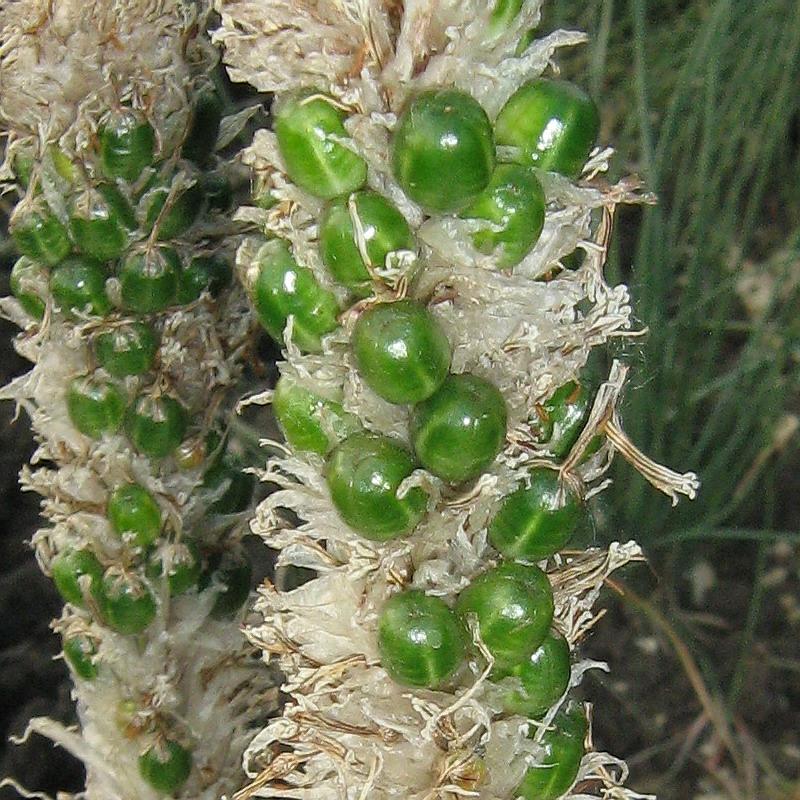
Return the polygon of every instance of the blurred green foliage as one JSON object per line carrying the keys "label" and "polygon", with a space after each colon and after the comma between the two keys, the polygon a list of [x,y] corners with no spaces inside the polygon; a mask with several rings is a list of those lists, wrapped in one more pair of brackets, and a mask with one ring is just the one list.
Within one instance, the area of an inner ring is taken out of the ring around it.
{"label": "blurred green foliage", "polygon": [[605,108],[603,139],[617,146],[619,172],[638,171],[660,198],[659,206],[623,214],[609,265],[610,275],[630,283],[636,316],[650,330],[646,339],[628,345],[625,354],[634,367],[622,412],[626,432],[649,455],[672,468],[697,471],[703,483],[699,498],[673,509],[623,463],[616,466],[614,487],[604,495],[599,526],[615,537],[635,536],[650,550],[692,538],[770,540],[782,534],[798,539],[793,498],[798,488],[797,433],[791,415],[797,413],[800,382],[800,110],[800,5],[794,0],[761,0],[757,4],[724,0],[591,0],[578,8],[568,0],[554,0],[542,27],[572,27],[588,31],[592,38],[587,47],[564,63],[564,72],[589,87]]}

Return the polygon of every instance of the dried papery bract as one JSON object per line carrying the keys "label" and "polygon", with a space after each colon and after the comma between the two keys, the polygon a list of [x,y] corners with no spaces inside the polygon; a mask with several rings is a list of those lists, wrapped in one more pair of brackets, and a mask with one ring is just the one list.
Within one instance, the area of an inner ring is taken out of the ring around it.
{"label": "dried papery bract", "polygon": [[[88,800],[138,800],[168,796],[214,799],[242,784],[240,760],[254,720],[268,713],[264,695],[271,682],[239,631],[249,587],[249,564],[240,552],[248,486],[231,501],[227,490],[244,477],[231,469],[224,422],[253,323],[241,288],[229,281],[238,228],[219,212],[205,187],[209,178],[228,183],[227,167],[213,153],[219,124],[205,105],[203,136],[198,136],[198,102],[210,92],[214,50],[202,38],[207,9],[174,0],[16,1],[0,9],[0,115],[7,143],[2,173],[7,198],[15,205],[10,233],[22,255],[13,287],[16,297],[2,300],[2,311],[24,329],[14,344],[34,367],[1,392],[29,414],[39,446],[21,482],[42,496],[44,525],[33,538],[37,559],[68,603],[56,624],[75,683],[79,729],[68,729],[47,719],[33,719],[28,726],[70,750],[86,764]],[[223,269],[198,271],[196,259],[220,259]]]}
{"label": "dried papery bract", "polygon": [[[264,586],[255,607],[264,620],[247,628],[250,639],[278,663],[286,678],[283,712],[255,737],[244,758],[252,783],[239,795],[312,799],[478,797],[638,796],[626,787],[624,762],[582,747],[587,713],[571,701],[573,689],[593,664],[581,659],[577,645],[600,617],[593,609],[607,575],[643,555],[634,541],[582,552],[563,548],[565,536],[531,548],[543,569],[503,559],[488,541],[488,529],[506,497],[531,486],[524,509],[533,516],[506,534],[527,537],[574,515],[548,516],[568,494],[584,499],[602,489],[616,448],[665,493],[695,495],[697,478],[660,468],[638,452],[620,429],[616,407],[628,368],[612,358],[601,375],[587,376],[589,356],[617,338],[636,336],[627,287],[608,285],[603,270],[616,205],[652,201],[636,180],[603,181],[611,150],[591,147],[598,120],[582,94],[554,81],[545,93],[518,90],[552,70],[560,48],[584,41],[582,33],[557,31],[537,39],[526,35],[539,24],[539,2],[296,2],[220,0],[221,27],[214,33],[232,77],[274,94],[275,131],[260,130],[242,158],[252,168],[255,202],[237,213],[259,230],[239,248],[237,262],[247,287],[270,267],[258,255],[277,247],[315,279],[320,297],[334,295],[342,311],[312,349],[302,337],[313,316],[307,301],[270,333],[286,348],[281,379],[301,388],[305,402],[288,409],[280,386],[275,412],[295,451],[278,446],[264,478],[278,487],[261,505],[252,526],[278,554],[279,580]],[[523,689],[518,670],[543,637],[550,615],[573,655],[565,693],[542,715],[529,719],[508,710],[508,692]],[[531,141],[501,145],[495,123],[510,98],[522,106],[541,95],[583,105],[574,127],[560,118],[529,125]],[[364,224],[356,199],[372,191],[404,218],[415,240],[377,266],[369,262],[369,238],[382,236],[379,220]],[[509,178],[525,183],[531,221],[540,227],[542,196],[547,203],[541,234],[521,242],[502,207],[520,194]],[[392,536],[376,536],[388,492],[394,508],[420,495],[427,495],[427,509]],[[330,268],[326,224],[334,209],[349,209],[346,268]],[[384,479],[390,468],[364,442],[415,450],[416,470],[407,465],[398,486]],[[321,103],[340,129],[316,127],[316,140],[298,122],[297,103]],[[357,183],[330,199],[341,147],[359,168]],[[422,327],[440,329],[448,342],[433,380]],[[329,424],[332,405],[361,422],[366,435]],[[450,611],[458,615],[466,658],[454,666],[455,642]],[[425,316],[413,329],[397,322],[409,301]],[[313,570],[314,577],[297,587],[295,567]],[[551,470],[555,481],[533,483],[534,470]],[[513,615],[517,597],[529,611],[522,622]],[[315,166],[297,156],[313,150]],[[289,287],[273,295],[288,303]],[[449,658],[435,649],[450,641]]]}

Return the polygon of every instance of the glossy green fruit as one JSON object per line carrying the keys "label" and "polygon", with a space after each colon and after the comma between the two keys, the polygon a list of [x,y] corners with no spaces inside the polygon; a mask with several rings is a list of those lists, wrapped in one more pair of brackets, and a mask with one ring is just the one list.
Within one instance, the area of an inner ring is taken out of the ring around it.
{"label": "glossy green fruit", "polygon": [[118,110],[107,115],[98,130],[98,136],[100,159],[104,173],[113,178],[118,177],[131,182],[139,177],[143,169],[152,165],[154,160],[156,138],[154,129],[143,117],[131,110]]}
{"label": "glossy green fruit", "polygon": [[213,297],[218,297],[224,288],[230,283],[232,276],[232,270],[230,264],[224,259],[214,256],[197,256],[190,261],[180,275],[177,297],[177,303],[183,305],[199,299],[203,292],[207,292]]}
{"label": "glossy green fruit", "polygon": [[536,79],[525,84],[512,95],[498,115],[495,125],[495,136],[498,145],[514,146],[520,149],[520,163],[535,166],[544,170],[558,172],[574,179],[579,176],[599,132],[599,115],[596,105],[585,92],[572,84],[546,79]]}
{"label": "glossy green fruit", "polygon": [[322,287],[310,269],[297,265],[286,243],[278,239],[273,239],[262,246],[256,255],[259,271],[253,294],[254,303],[262,325],[275,340],[282,344],[284,331],[289,315],[293,316],[293,341],[302,350],[312,352],[321,350],[321,337],[337,327],[338,304],[333,293]]}
{"label": "glossy green fruit", "polygon": [[560,481],[557,471],[542,468],[531,471],[528,485],[523,484],[505,499],[487,528],[489,542],[505,557],[536,561],[547,558],[560,550],[566,545],[573,533],[579,520],[580,510],[577,496],[569,485]]}
{"label": "glossy green fruit", "polygon": [[508,560],[502,562],[495,567],[494,571],[501,575],[509,576],[524,583],[536,594],[551,595],[553,594],[545,573],[536,565],[513,560]]}
{"label": "glossy green fruit", "polygon": [[180,191],[172,197],[169,207],[165,210],[165,206],[170,194],[170,186],[164,186],[151,191],[146,201],[148,205],[144,224],[150,231],[158,224],[157,238],[162,241],[174,239],[178,237],[189,229],[197,219],[202,209],[204,201],[204,193],[200,184],[196,183]]}
{"label": "glossy green fruit", "polygon": [[326,464],[326,476],[332,499],[343,520],[352,528],[370,540],[383,541],[410,533],[426,512],[427,496],[421,488],[415,486],[401,499],[396,493],[402,481],[414,471],[416,464],[412,454],[391,438],[367,433],[357,433],[346,439],[331,453]]}
{"label": "glossy green fruit", "polygon": [[139,633],[146,629],[155,618],[157,611],[156,600],[141,577],[134,573],[125,571],[119,568],[113,567],[105,572],[103,579],[103,600],[101,608],[103,620],[106,625],[120,634],[127,635]]}
{"label": "glossy green fruit", "polygon": [[457,483],[475,478],[488,468],[502,448],[506,434],[507,415],[504,397],[494,385],[482,378],[468,374],[449,375],[440,388],[429,398],[415,407],[412,419],[412,441],[419,460],[427,470],[447,481]]}
{"label": "glossy green fruit", "polygon": [[495,166],[495,147],[491,124],[483,109],[469,94],[453,89],[427,91],[414,99],[400,116],[394,135],[392,155],[392,171],[405,193],[428,213],[448,213],[458,211],[478,196],[488,185]]}
{"label": "glossy green fruit", "polygon": [[512,677],[518,680],[518,688],[511,689],[502,701],[506,712],[534,719],[538,719],[545,715],[566,690],[569,683],[570,673],[570,654],[568,641],[559,633],[550,628],[542,643],[529,658],[512,668],[504,677]]}
{"label": "glossy green fruit", "polygon": [[[385,267],[387,257],[391,252],[416,250],[415,239],[407,222],[400,212],[384,197],[373,192],[364,191],[333,201],[322,217],[320,228],[319,248],[322,261],[336,281],[346,287],[357,297],[366,297],[372,293],[373,281],[367,267],[381,269]],[[358,243],[357,229],[361,235],[363,252]]]}
{"label": "glossy green fruit", "polygon": [[425,306],[409,299],[372,306],[360,315],[353,331],[352,344],[358,368],[366,383],[381,397],[391,403],[418,403],[429,397],[441,386],[447,375],[451,357],[450,344],[444,331]]}
{"label": "glossy green fruit", "polygon": [[203,476],[203,487],[210,490],[223,489],[222,493],[208,508],[209,513],[222,515],[239,513],[247,509],[251,502],[256,480],[254,475],[243,471],[244,466],[236,457],[229,453],[225,453],[222,457],[216,460]]}
{"label": "glossy green fruit", "polygon": [[181,156],[202,167],[208,164],[213,153],[219,133],[223,109],[222,100],[214,88],[208,87],[199,93],[193,104],[191,116],[186,135],[181,148]]}
{"label": "glossy green fruit", "polygon": [[100,438],[105,434],[115,433],[121,425],[125,407],[125,400],[121,392],[113,383],[107,382],[90,375],[75,379],[69,384],[66,397],[68,414],[73,425],[85,436],[96,439]]}
{"label": "glossy green fruit", "polygon": [[166,395],[151,396],[143,394],[130,406],[125,419],[126,433],[132,442],[142,453],[153,458],[163,458],[171,454],[183,440],[188,426],[187,412],[178,400]]}
{"label": "glossy green fruit", "polygon": [[174,304],[177,296],[181,267],[179,255],[174,249],[162,246],[133,253],[126,258],[119,272],[119,276],[122,302],[127,309],[139,313],[151,313],[161,311]]}
{"label": "glossy green fruit", "polygon": [[168,564],[166,576],[167,584],[170,596],[177,596],[185,593],[197,586],[201,573],[201,561],[199,552],[195,545],[185,540],[180,542],[167,542],[153,554],[147,564],[146,573],[151,580],[155,581],[164,577],[164,565]]}
{"label": "glossy green fruit", "polygon": [[85,313],[101,316],[108,314],[111,309],[111,303],[106,293],[105,287],[107,276],[106,270],[100,262],[88,256],[69,256],[52,270],[50,276],[50,288],[55,304],[66,316],[72,316],[78,313]]}
{"label": "glossy green fruit", "polygon": [[14,214],[9,224],[9,231],[14,242],[20,253],[49,266],[54,266],[67,256],[72,249],[67,230],[43,202],[37,204],[35,208]]}
{"label": "glossy green fruit", "polygon": [[128,232],[123,222],[99,192],[89,190],[78,197],[73,205],[70,218],[70,230],[76,247],[85,254],[101,261],[115,260],[122,254],[128,244]]}
{"label": "glossy green fruit", "polygon": [[539,239],[544,224],[546,200],[543,189],[533,169],[519,165],[504,164],[497,166],[488,187],[460,214],[465,218],[485,219],[492,223],[494,228],[472,233],[473,244],[480,252],[490,255],[499,250],[498,265],[502,268],[510,268],[520,263]]}
{"label": "glossy green fruit", "polygon": [[87,635],[75,635],[64,639],[63,646],[64,656],[77,676],[83,680],[90,681],[97,677],[99,670],[94,658],[97,653],[96,641]]}
{"label": "glossy green fruit", "polygon": [[463,635],[455,615],[441,598],[430,596],[419,590],[409,590],[393,596],[385,604],[380,614],[378,632],[378,645],[383,666],[392,678],[401,685],[432,688],[439,688],[455,673],[464,660],[465,650]]}
{"label": "glossy green fruit", "polygon": [[97,603],[102,596],[102,581],[104,569],[93,552],[87,548],[79,550],[65,550],[58,555],[51,565],[51,575],[56,588],[65,601],[79,607],[85,607],[87,597],[92,598]]}
{"label": "glossy green fruit", "polygon": [[563,459],[569,452],[586,424],[592,406],[594,394],[586,384],[571,381],[558,389],[543,405],[545,416],[545,440],[548,449],[556,458]]}
{"label": "glossy green fruit", "polygon": [[128,484],[117,488],[111,493],[108,503],[108,515],[113,531],[121,537],[131,533],[134,544],[145,549],[153,544],[159,536],[162,525],[161,511],[154,497],[143,487],[137,484]]}
{"label": "glossy green fruit", "polygon": [[201,590],[211,587],[217,595],[211,610],[211,616],[216,619],[225,619],[234,616],[249,597],[252,574],[252,563],[244,550],[236,551],[227,550],[220,554],[216,554],[211,560],[208,569],[201,577],[199,586]]}
{"label": "glossy green fruit", "polygon": [[99,364],[115,378],[123,378],[127,376],[143,374],[153,366],[159,345],[157,334],[151,326],[142,322],[130,322],[108,331],[98,334],[94,341],[94,352]]}
{"label": "glossy green fruit", "polygon": [[144,754],[139,757],[138,766],[140,774],[150,785],[163,794],[174,796],[180,788],[187,780],[191,772],[193,759],[191,752],[175,741],[165,740],[149,748]]}
{"label": "glossy green fruit", "polygon": [[470,615],[474,615],[482,641],[494,658],[496,673],[501,674],[526,660],[542,643],[552,622],[554,609],[553,593],[546,575],[535,567],[527,567],[533,572],[523,578],[510,571],[497,568],[489,570],[478,576],[459,596],[455,609],[457,614],[466,624]]}
{"label": "glossy green fruit", "polygon": [[278,380],[273,397],[272,406],[278,425],[285,439],[292,449],[300,451],[309,451],[324,455],[340,440],[359,430],[359,421],[355,416],[344,411],[340,404],[311,392],[291,378],[284,375]]}
{"label": "glossy green fruit", "polygon": [[585,749],[584,742],[587,729],[587,723],[585,713],[579,704],[571,704],[557,714],[552,724],[553,728],[546,731],[540,742],[544,752],[538,764],[528,769],[522,781],[513,794],[526,800],[555,800],[563,795],[575,781]]}
{"label": "glossy green fruit", "polygon": [[349,138],[343,123],[345,113],[335,106],[333,100],[319,93],[307,91],[295,97],[285,99],[274,111],[274,128],[287,173],[293,182],[309,193],[320,198],[329,199],[356,191],[365,184],[367,177],[367,163],[340,141]]}
{"label": "glossy green fruit", "polygon": [[25,256],[21,256],[15,263],[10,275],[10,289],[28,315],[40,321],[43,317],[46,307],[46,299],[48,295],[48,276],[45,267]]}
{"label": "glossy green fruit", "polygon": [[105,203],[111,215],[121,224],[129,230],[133,230],[137,228],[135,213],[129,202],[119,189],[113,183],[101,183],[95,188]]}

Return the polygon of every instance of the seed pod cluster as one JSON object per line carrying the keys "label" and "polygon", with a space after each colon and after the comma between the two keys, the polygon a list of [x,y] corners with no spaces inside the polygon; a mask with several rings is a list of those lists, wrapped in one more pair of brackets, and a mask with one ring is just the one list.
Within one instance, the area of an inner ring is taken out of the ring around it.
{"label": "seed pod cluster", "polygon": [[[130,2],[115,5],[98,2],[81,14],[44,16],[39,27],[25,26],[26,15],[37,3],[17,3],[18,17],[0,16],[3,39],[17,44],[4,52],[0,72],[6,93],[0,105],[9,142],[4,172],[17,199],[9,227],[19,254],[3,309],[24,328],[15,345],[35,366],[3,393],[29,411],[40,447],[38,467],[23,474],[25,483],[43,495],[46,526],[33,537],[39,559],[67,605],[56,624],[80,702],[81,734],[62,732],[59,739],[87,761],[87,797],[215,797],[231,787],[256,703],[234,688],[247,679],[258,693],[268,678],[248,665],[239,626],[251,584],[251,566],[240,540],[255,484],[229,447],[226,422],[251,322],[243,292],[231,279],[235,232],[224,210],[232,172],[213,154],[222,115],[222,101],[212,85],[195,12],[179,3]],[[52,98],[53,109],[38,125],[28,124],[38,93],[48,91],[47,69],[83,79],[80,106],[68,96]],[[25,93],[14,91],[30,50],[44,51],[36,77],[26,72],[31,109],[24,108]],[[89,61],[98,62],[97,75],[73,71]],[[171,62],[153,73],[157,50]],[[213,723],[208,716],[208,704],[216,706]]]}
{"label": "seed pod cluster", "polygon": [[[278,553],[278,579],[264,588],[255,608],[263,617],[249,632],[288,677],[283,713],[260,733],[244,759],[255,790],[300,796],[391,798],[465,792],[500,798],[557,798],[582,778],[624,797],[602,754],[586,753],[587,715],[570,690],[585,670],[575,646],[590,626],[604,576],[641,553],[633,542],[582,552],[565,550],[582,521],[585,493],[601,484],[616,442],[623,441],[614,410],[626,369],[616,361],[598,381],[585,370],[591,353],[631,328],[627,288],[607,285],[602,266],[614,204],[642,199],[631,181],[609,188],[593,176],[606,167],[607,151],[597,151],[598,114],[585,92],[543,73],[559,48],[579,41],[560,30],[541,40],[528,34],[539,19],[537,2],[376,4],[343,14],[335,2],[317,2],[313,12],[267,0],[259,10],[224,7],[218,37],[232,71],[275,95],[272,130],[259,131],[243,159],[253,168],[254,203],[238,213],[262,228],[238,249],[237,267],[265,328],[285,349],[272,406],[288,450],[269,462],[267,478],[280,488],[261,504],[253,526]],[[298,586],[294,566],[314,571]],[[240,31],[264,30],[256,45]]]}

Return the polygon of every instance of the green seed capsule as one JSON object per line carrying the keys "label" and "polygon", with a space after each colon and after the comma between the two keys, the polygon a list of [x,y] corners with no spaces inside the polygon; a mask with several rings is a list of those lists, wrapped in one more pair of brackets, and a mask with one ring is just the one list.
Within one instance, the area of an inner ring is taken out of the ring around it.
{"label": "green seed capsule", "polygon": [[66,638],[63,643],[64,656],[78,677],[89,682],[98,676],[99,669],[93,658],[97,653],[96,641],[87,635],[77,635]]}
{"label": "green seed capsule", "polygon": [[396,493],[402,481],[412,473],[416,466],[413,455],[392,439],[367,433],[357,433],[342,442],[330,455],[326,465],[326,476],[332,499],[343,520],[352,528],[372,541],[383,541],[407,534],[416,526],[426,511],[427,497],[422,488],[414,487],[401,499]]}
{"label": "green seed capsule", "polygon": [[147,575],[153,582],[164,578],[164,565],[167,564],[166,580],[170,596],[178,596],[187,592],[197,586],[201,573],[201,561],[199,551],[193,543],[186,541],[165,543],[149,559],[146,569]]}
{"label": "green seed capsule", "polygon": [[77,248],[87,255],[102,261],[115,260],[124,252],[128,241],[128,233],[123,222],[99,192],[89,191],[83,194],[75,201],[70,218],[70,229]]}
{"label": "green seed capsule", "polygon": [[530,657],[511,669],[505,677],[513,677],[519,681],[519,687],[509,691],[503,701],[504,708],[509,713],[535,719],[542,718],[563,694],[568,687],[570,675],[570,655],[569,646],[565,638],[551,628],[540,645]]}
{"label": "green seed capsule", "polygon": [[586,93],[572,84],[544,79],[538,79],[525,84],[512,95],[498,115],[495,125],[495,134],[498,145],[514,146],[520,149],[520,163],[563,174],[574,179],[579,176],[599,132],[599,113],[594,103]]}
{"label": "green seed capsule", "polygon": [[111,304],[106,293],[105,287],[107,276],[106,270],[100,262],[87,256],[69,256],[52,270],[50,276],[50,289],[57,307],[68,317],[81,313],[103,316],[111,311]]}
{"label": "green seed capsule", "polygon": [[183,440],[188,426],[187,412],[177,399],[164,395],[155,396],[143,395],[138,398],[129,409],[125,419],[126,433],[134,445],[143,453],[152,458],[163,458],[171,454]]}
{"label": "green seed capsule", "polygon": [[547,469],[537,469],[531,472],[528,486],[524,484],[504,500],[499,510],[488,525],[488,538],[492,545],[505,557],[536,561],[549,557],[563,548],[572,536],[579,519],[580,510],[576,494],[569,485],[560,481],[557,473]]}
{"label": "green seed capsule", "polygon": [[545,216],[545,195],[534,169],[517,165],[498,165],[488,186],[460,215],[465,218],[485,219],[494,224],[495,228],[473,233],[471,238],[477,250],[488,255],[493,254],[500,248],[499,267],[510,268],[520,263],[540,238]]}
{"label": "green seed capsule", "polygon": [[130,254],[122,264],[119,275],[122,302],[126,308],[139,313],[151,313],[161,311],[174,304],[178,290],[180,271],[180,258],[174,249],[166,247],[158,247]]}
{"label": "green seed capsule", "polygon": [[104,597],[101,608],[103,620],[108,627],[123,635],[137,634],[146,629],[155,618],[157,611],[156,600],[141,577],[113,566],[105,573],[102,584]]}
{"label": "green seed capsule", "polygon": [[166,795],[174,795],[177,791],[188,779],[192,766],[192,754],[175,741],[165,741],[151,748],[140,757],[138,763],[140,773],[145,780],[157,790]]}
{"label": "green seed capsule", "polygon": [[125,405],[125,400],[121,392],[114,384],[89,376],[73,379],[68,388],[66,400],[68,413],[72,424],[87,437],[98,439],[107,434],[113,434],[118,430],[122,422]]}
{"label": "green seed capsule", "polygon": [[102,595],[102,587],[103,567],[93,552],[87,548],[80,550],[66,550],[59,554],[51,565],[51,575],[56,588],[65,601],[79,607],[86,607],[88,597],[98,602]]}
{"label": "green seed capsule", "polygon": [[509,576],[527,585],[533,592],[538,594],[543,592],[546,594],[551,593],[549,590],[549,581],[546,581],[546,575],[537,565],[511,560],[501,562],[494,570],[495,572],[501,575]]}
{"label": "green seed capsule", "polygon": [[320,285],[310,269],[298,266],[285,242],[275,239],[264,244],[256,255],[259,271],[254,290],[254,303],[262,325],[276,341],[282,342],[284,329],[289,316],[293,316],[293,341],[301,350],[315,352],[321,349],[321,336],[337,328],[339,308],[334,295]]}
{"label": "green seed capsule", "polygon": [[357,365],[365,381],[379,396],[392,403],[418,403],[431,396],[445,381],[450,363],[450,345],[445,332],[423,305],[408,299],[372,306],[360,315],[353,332],[352,343]]}
{"label": "green seed capsule", "polygon": [[97,185],[96,189],[102,198],[108,208],[111,215],[122,225],[129,230],[133,230],[138,228],[134,211],[127,199],[117,187],[110,183],[102,183]]}
{"label": "green seed capsule", "polygon": [[430,596],[419,590],[410,590],[395,595],[386,602],[380,614],[378,632],[378,645],[383,666],[392,678],[401,685],[432,688],[439,688],[455,673],[463,661],[465,653],[464,639],[455,615],[441,598]]}
{"label": "green seed capsule", "polygon": [[191,117],[186,135],[181,148],[181,156],[202,167],[207,165],[214,150],[219,133],[222,118],[223,106],[220,96],[211,86],[199,93],[193,105]]}
{"label": "green seed capsule", "polygon": [[207,292],[213,297],[218,297],[226,286],[230,283],[232,276],[232,270],[230,264],[223,259],[213,256],[199,256],[192,259],[190,263],[185,267],[180,276],[177,298],[177,303],[183,305],[199,299],[203,292]]}
{"label": "green seed capsule", "polygon": [[412,419],[412,441],[418,457],[425,468],[446,481],[458,483],[475,478],[488,468],[502,448],[506,434],[507,415],[504,397],[493,384],[481,378],[469,374],[449,375],[438,390],[430,397],[415,407]]}
{"label": "green seed capsule", "polygon": [[9,231],[16,246],[23,255],[52,267],[64,259],[71,252],[71,243],[66,229],[50,210],[43,201],[32,207],[14,214],[9,224]]}
{"label": "green seed capsule", "polygon": [[170,187],[162,187],[151,192],[147,200],[148,206],[145,221],[147,229],[152,230],[157,222],[158,226],[157,238],[162,241],[177,238],[191,227],[197,219],[202,209],[204,201],[204,193],[200,184],[196,183],[180,191],[171,199],[169,207],[162,213],[170,193]]}
{"label": "green seed capsule", "polygon": [[94,353],[100,365],[116,378],[123,378],[129,375],[141,375],[153,366],[159,345],[157,335],[151,326],[141,322],[132,322],[99,334],[94,341]]}
{"label": "green seed capsule", "polygon": [[331,449],[335,443],[358,431],[360,426],[357,418],[353,415],[345,412],[340,404],[313,393],[286,376],[282,376],[277,383],[273,397],[272,406],[278,425],[287,442],[293,450],[314,452],[323,455]]}
{"label": "green seed capsule", "polygon": [[108,503],[108,515],[112,528],[116,534],[122,537],[126,534],[132,535],[133,542],[139,547],[146,548],[153,544],[159,536],[162,525],[161,512],[157,502],[149,492],[138,484],[129,484],[117,488],[111,493]]}
{"label": "green seed capsule", "polygon": [[367,163],[341,142],[349,137],[343,123],[345,113],[335,106],[332,99],[315,92],[305,92],[299,96],[284,100],[274,111],[275,117],[274,127],[280,151],[286,166],[287,173],[293,182],[312,195],[325,199],[329,199],[356,191],[365,184],[367,177]]}
{"label": "green seed capsule", "polygon": [[412,101],[400,117],[393,140],[392,167],[394,175],[407,195],[429,213],[448,213],[458,211],[478,196],[488,186],[495,164],[495,148],[491,125],[482,107],[468,94],[455,90],[428,91]]}
{"label": "green seed capsule", "polygon": [[48,278],[46,269],[40,264],[23,255],[15,263],[10,275],[10,289],[28,315],[37,320],[41,320],[45,312],[48,293]]}
{"label": "green seed capsule", "polygon": [[458,616],[466,623],[470,615],[474,615],[482,641],[495,660],[495,667],[499,675],[525,661],[542,643],[552,622],[554,609],[553,593],[546,575],[535,567],[529,567],[530,572],[524,579],[507,570],[497,569],[488,570],[476,578],[459,596],[455,609]]}
{"label": "green seed capsule", "polygon": [[211,610],[211,616],[216,619],[230,618],[236,614],[249,597],[252,574],[252,564],[244,549],[237,552],[228,550],[213,557],[206,572],[201,576],[199,587],[201,592],[210,586],[217,595]]}
{"label": "green seed capsule", "polygon": [[138,766],[141,776],[158,791],[166,795],[175,795],[177,791],[187,780],[191,772],[193,759],[191,752],[175,741],[165,740],[148,749],[144,754],[139,757]]}
{"label": "green seed capsule", "polygon": [[405,218],[390,202],[380,195],[372,192],[358,192],[349,197],[333,201],[321,220],[319,248],[322,261],[336,281],[346,287],[357,297],[365,297],[372,293],[373,281],[367,267],[383,269],[390,253],[401,251],[416,251],[415,239]]}
{"label": "green seed capsule", "polygon": [[224,515],[240,513],[249,507],[255,486],[255,475],[243,472],[243,465],[239,460],[229,453],[224,453],[205,473],[203,477],[203,487],[210,490],[217,490],[224,487],[224,491],[208,508],[208,513]]}
{"label": "green seed capsule", "polygon": [[549,437],[545,439],[549,451],[558,459],[563,459],[568,454],[584,427],[590,413],[593,400],[593,393],[585,383],[580,384],[570,381],[558,389],[543,405],[546,419],[545,427],[551,431]]}
{"label": "green seed capsule", "polygon": [[586,715],[580,705],[572,704],[558,714],[553,721],[553,728],[546,731],[540,742],[543,749],[543,754],[537,765],[528,769],[522,781],[513,794],[526,800],[557,800],[568,790],[575,780],[585,751],[584,740],[587,729]]}
{"label": "green seed capsule", "polygon": [[107,114],[98,131],[98,138],[101,164],[106,175],[113,178],[119,177],[127,181],[132,181],[139,177],[143,169],[153,164],[155,151],[155,131],[149,123],[135,112],[130,110],[121,110]]}

